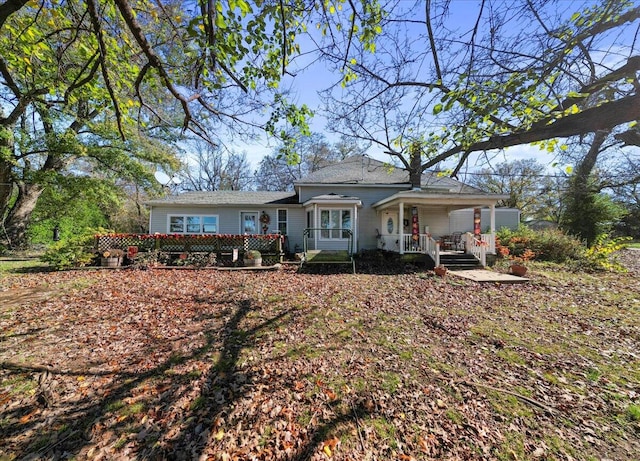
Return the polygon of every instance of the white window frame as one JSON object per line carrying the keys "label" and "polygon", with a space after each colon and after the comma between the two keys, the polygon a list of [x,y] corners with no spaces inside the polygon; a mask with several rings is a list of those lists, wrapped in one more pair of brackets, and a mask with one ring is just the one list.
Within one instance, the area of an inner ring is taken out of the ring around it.
{"label": "white window frame", "polygon": [[[323,208],[319,208],[319,221],[318,226],[320,229],[320,240],[331,241],[342,240],[346,240],[349,238],[344,232],[334,230],[337,229],[350,229],[353,233],[353,225],[354,213],[352,208],[332,208],[325,207]],[[340,221],[337,226],[325,228],[322,227],[322,215],[325,211],[329,213],[329,218],[331,222],[332,212],[338,212],[340,217]],[[348,228],[342,226],[342,218],[344,212],[349,212],[349,217],[350,227]],[[338,236],[334,236],[334,234],[338,234]],[[328,233],[328,236],[324,235]]]}
{"label": "white window frame", "polygon": [[243,235],[249,235],[249,233],[245,232],[244,227],[244,223],[243,219],[244,215],[255,215],[255,231],[252,235],[258,235],[262,233],[261,228],[260,215],[260,211],[252,210],[240,210],[238,218],[239,220],[239,233]]}
{"label": "white window frame", "polygon": [[[219,215],[215,215],[181,214],[171,214],[167,216],[167,229],[169,234],[197,235],[208,234],[218,234],[220,230],[220,222]],[[200,220],[199,231],[197,232],[187,232],[187,224],[188,218],[197,218]],[[216,232],[204,232],[204,218],[215,218],[216,222],[215,224],[216,228]],[[183,223],[182,227],[182,231],[178,231],[172,230],[172,218],[182,218]]]}
{"label": "white window frame", "polygon": [[[277,209],[276,212],[276,229],[279,233],[283,235],[287,235],[288,233],[288,218],[289,216],[288,209]],[[280,220],[280,212],[284,212],[285,214],[285,220],[283,221]],[[281,225],[285,226],[284,227],[284,233],[280,228]]]}

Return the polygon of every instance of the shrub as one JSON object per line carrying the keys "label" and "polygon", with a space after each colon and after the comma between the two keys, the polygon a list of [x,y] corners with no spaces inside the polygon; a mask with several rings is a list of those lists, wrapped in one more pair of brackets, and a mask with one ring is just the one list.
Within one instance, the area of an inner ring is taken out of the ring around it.
{"label": "shrub", "polygon": [[602,234],[596,238],[593,245],[584,252],[583,258],[586,263],[593,268],[602,270],[621,271],[625,270],[617,260],[615,253],[626,247],[631,238],[629,237],[624,237],[611,239],[608,234]]}
{"label": "shrub", "polygon": [[261,258],[261,253],[257,250],[250,250],[246,252],[244,256],[245,259],[256,259]]}
{"label": "shrub", "polygon": [[94,250],[95,238],[95,231],[89,231],[89,232],[69,237],[54,243],[47,250],[40,259],[59,271],[60,270],[88,265],[93,261],[96,255]]}
{"label": "shrub", "polygon": [[501,229],[497,234],[496,253],[504,257],[524,259],[531,259],[561,263],[569,260],[581,258],[584,251],[584,247],[579,240],[556,229],[547,229],[539,231],[535,231],[522,224],[516,231],[506,228]]}

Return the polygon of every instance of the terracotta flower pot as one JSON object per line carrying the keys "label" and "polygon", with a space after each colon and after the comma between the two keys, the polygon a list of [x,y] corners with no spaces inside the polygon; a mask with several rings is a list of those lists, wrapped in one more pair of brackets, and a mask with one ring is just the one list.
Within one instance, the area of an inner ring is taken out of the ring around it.
{"label": "terracotta flower pot", "polygon": [[510,266],[510,272],[514,275],[522,277],[523,276],[527,273],[527,267],[520,264],[514,264]]}
{"label": "terracotta flower pot", "polygon": [[445,276],[447,272],[447,268],[443,266],[439,266],[434,268],[434,271],[438,276],[443,277]]}

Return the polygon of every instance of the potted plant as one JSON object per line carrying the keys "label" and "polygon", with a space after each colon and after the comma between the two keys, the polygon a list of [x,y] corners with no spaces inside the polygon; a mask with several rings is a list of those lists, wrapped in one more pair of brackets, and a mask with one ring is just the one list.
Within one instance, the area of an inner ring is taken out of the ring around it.
{"label": "potted plant", "polygon": [[446,275],[447,271],[447,270],[446,266],[445,266],[441,264],[441,265],[435,267],[434,270],[434,271],[438,276],[443,277]]}
{"label": "potted plant", "polygon": [[535,253],[529,249],[525,249],[520,257],[513,257],[509,270],[511,274],[522,277],[526,274],[528,269],[524,264],[524,262],[532,260],[535,256]]}
{"label": "potted plant", "polygon": [[514,260],[511,264],[509,270],[511,274],[522,277],[526,274],[527,270],[528,270],[526,266],[522,264],[522,261]]}
{"label": "potted plant", "polygon": [[121,266],[123,259],[124,255],[124,251],[120,249],[107,249],[102,253],[101,262],[102,267],[117,267]]}
{"label": "potted plant", "polygon": [[244,253],[244,265],[248,267],[260,267],[262,264],[262,260],[261,253],[256,250],[249,250]]}

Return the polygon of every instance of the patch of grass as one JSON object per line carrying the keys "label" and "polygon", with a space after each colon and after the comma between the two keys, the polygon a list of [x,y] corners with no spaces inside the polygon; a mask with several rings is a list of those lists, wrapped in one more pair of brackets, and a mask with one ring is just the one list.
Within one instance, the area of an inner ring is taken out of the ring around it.
{"label": "patch of grass", "polygon": [[293,359],[310,358],[316,358],[322,356],[322,351],[307,344],[304,344],[300,346],[287,349],[286,356]]}
{"label": "patch of grass", "polygon": [[259,445],[262,447],[266,446],[266,445],[270,439],[273,433],[273,427],[269,425],[266,425],[262,430],[262,432],[260,436]]}
{"label": "patch of grass", "polygon": [[518,417],[527,418],[535,416],[534,412],[530,407],[523,403],[515,396],[508,394],[501,393],[497,391],[487,391],[487,393],[490,398],[491,405],[494,409],[494,410],[510,419]]}
{"label": "patch of grass", "polygon": [[397,442],[395,439],[396,433],[396,429],[393,423],[382,417],[377,418],[371,418],[368,422],[374,430],[380,439],[387,441],[390,447],[395,448],[397,447]]}
{"label": "patch of grass", "polygon": [[107,405],[106,410],[106,412],[116,412],[123,408],[127,404],[123,401],[121,400],[118,400],[111,402]]}
{"label": "patch of grass", "polygon": [[189,379],[193,380],[198,378],[202,376],[202,371],[198,369],[194,369],[190,371],[189,371],[186,376]]}
{"label": "patch of grass", "polygon": [[15,375],[4,381],[0,382],[0,386],[5,389],[12,394],[16,395],[21,394],[27,394],[31,395],[37,387],[37,381],[30,378],[24,375]]}
{"label": "patch of grass", "polygon": [[142,402],[138,402],[131,404],[127,405],[123,408],[122,409],[120,413],[124,416],[134,416],[139,414],[145,411],[146,407],[146,405]]}
{"label": "patch of grass", "polygon": [[7,274],[15,274],[31,272],[38,272],[49,271],[50,269],[49,265],[37,259],[29,258],[9,258],[5,257],[0,259],[0,277]]}
{"label": "patch of grass", "polygon": [[401,378],[398,374],[391,372],[385,372],[381,377],[381,388],[390,394],[396,393],[401,384]]}
{"label": "patch of grass", "polygon": [[[146,411],[146,404],[141,402],[130,404],[120,401],[118,403],[112,406],[114,412],[124,419],[138,416]],[[132,424],[131,422],[125,426],[125,430],[129,432],[136,432],[140,429],[136,424]]]}
{"label": "patch of grass", "polygon": [[598,369],[592,368],[591,368],[587,370],[586,378],[593,382],[594,382],[598,380],[601,375],[601,373]]}
{"label": "patch of grass", "polygon": [[525,449],[523,436],[521,433],[513,432],[506,433],[503,441],[499,447],[497,447],[496,456],[499,461],[510,461],[523,459],[527,459]]}
{"label": "patch of grass", "polygon": [[461,413],[454,409],[447,409],[445,413],[445,416],[449,419],[456,424],[460,425],[464,422],[465,418],[464,417]]}
{"label": "patch of grass", "polygon": [[632,421],[640,421],[640,405],[632,404],[627,407],[626,414],[627,418]]}
{"label": "patch of grass", "polygon": [[312,421],[313,415],[310,410],[307,409],[297,416],[297,420],[301,427],[308,427]]}
{"label": "patch of grass", "polygon": [[400,359],[404,361],[409,361],[413,359],[413,352],[410,350],[403,350],[405,351],[401,351],[399,355]]}
{"label": "patch of grass", "polygon": [[121,436],[115,443],[113,447],[117,450],[121,449],[125,446],[127,442],[127,438],[125,436]]}
{"label": "patch of grass", "polygon": [[206,398],[203,396],[198,396],[190,405],[190,409],[191,411],[195,411],[201,409],[206,403]]}
{"label": "patch of grass", "polygon": [[506,361],[507,363],[512,364],[524,365],[526,362],[519,353],[511,349],[502,349],[497,351],[496,355]]}

